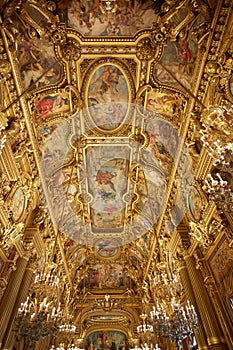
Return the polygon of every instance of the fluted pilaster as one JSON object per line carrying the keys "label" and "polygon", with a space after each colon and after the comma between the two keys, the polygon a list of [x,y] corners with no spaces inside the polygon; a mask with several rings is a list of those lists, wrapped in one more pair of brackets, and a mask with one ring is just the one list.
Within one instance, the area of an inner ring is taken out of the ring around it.
{"label": "fluted pilaster", "polygon": [[0,310],[0,346],[1,348],[3,338],[5,333],[13,311],[14,307],[24,275],[28,260],[24,258],[19,257],[17,262],[17,266],[15,271],[11,274],[7,287],[1,301]]}
{"label": "fluted pilaster", "polygon": [[183,260],[179,262],[179,271],[181,279],[182,284],[187,298],[193,305],[198,316],[198,331],[195,335],[198,343],[198,347],[200,350],[204,350],[208,349],[208,347],[206,343],[206,336],[205,331],[200,314],[197,301],[196,300],[193,290],[192,285],[190,281],[186,264],[184,260]]}
{"label": "fluted pilaster", "polygon": [[198,308],[199,312],[205,331],[208,345],[208,349],[213,349],[218,350],[223,349],[227,349],[226,344],[223,344],[221,340],[222,336],[214,311],[214,309],[204,284],[200,271],[196,269],[196,265],[194,257],[190,256],[185,258],[186,263],[190,281],[191,283],[193,292],[198,303]]}
{"label": "fluted pilaster", "polygon": [[230,349],[233,343],[233,326],[228,314],[227,314],[224,303],[223,303],[222,299],[219,294],[219,292],[215,284],[214,277],[210,276],[205,279],[205,283],[209,291],[212,298],[215,311],[219,316],[220,323],[221,323],[225,338],[229,348]]}
{"label": "fluted pilaster", "polygon": [[3,348],[4,350],[11,349],[12,349],[15,341],[14,324],[15,318],[17,314],[20,304],[25,301],[28,294],[28,292],[31,282],[33,273],[33,269],[31,268],[26,268],[26,269],[20,288],[11,316],[2,342]]}

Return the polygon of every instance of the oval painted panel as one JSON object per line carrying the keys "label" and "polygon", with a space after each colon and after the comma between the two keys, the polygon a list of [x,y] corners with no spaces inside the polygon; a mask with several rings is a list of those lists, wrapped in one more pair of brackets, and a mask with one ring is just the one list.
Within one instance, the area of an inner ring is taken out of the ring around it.
{"label": "oval painted panel", "polygon": [[92,75],[88,89],[88,104],[91,117],[96,126],[105,130],[112,130],[118,127],[124,122],[128,107],[129,97],[129,88],[124,74],[116,65],[104,65],[97,68]]}
{"label": "oval painted panel", "polygon": [[26,202],[26,198],[24,193],[20,188],[18,189],[17,189],[13,197],[12,204],[12,216],[14,221],[16,221],[20,219],[21,215],[22,215],[25,208]]}
{"label": "oval painted panel", "polygon": [[199,221],[201,217],[201,212],[203,205],[202,199],[198,190],[194,187],[193,187],[190,192],[188,196],[188,204],[189,210],[196,221]]}

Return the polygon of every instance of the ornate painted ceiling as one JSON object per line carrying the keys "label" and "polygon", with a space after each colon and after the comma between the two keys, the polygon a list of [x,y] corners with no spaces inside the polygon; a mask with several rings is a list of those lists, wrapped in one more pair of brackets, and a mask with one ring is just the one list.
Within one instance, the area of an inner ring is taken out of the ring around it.
{"label": "ornate painted ceiling", "polygon": [[[16,226],[21,223],[25,227],[24,240],[36,244],[38,269],[48,264],[56,267],[63,277],[62,298],[67,298],[77,326],[83,333],[111,327],[133,338],[143,302],[146,306],[153,297],[152,280],[159,262],[172,262],[178,247],[192,248],[195,241],[190,234],[190,221],[197,225],[203,218],[203,212],[208,208],[207,218],[211,223],[213,219],[202,181],[211,162],[203,151],[200,131],[202,122],[206,122],[204,112],[209,104],[233,102],[232,84],[228,81],[232,71],[225,63],[232,53],[232,47],[226,33],[231,14],[229,1],[199,0],[116,0],[112,1],[80,0],[35,1],[31,0],[12,1],[2,3],[1,49],[1,68],[4,76],[0,83],[1,103],[6,116],[5,126],[8,131],[8,145],[4,151],[6,177],[2,179],[7,194],[7,180],[14,189],[9,198],[13,221]],[[192,236],[203,244],[210,239],[197,226]],[[1,215],[1,222],[8,222],[4,209]],[[226,47],[220,49],[220,41],[224,38]],[[217,81],[217,74],[221,69],[222,79]],[[110,304],[106,303],[105,295],[110,295]],[[217,53],[222,59],[218,62]]]}

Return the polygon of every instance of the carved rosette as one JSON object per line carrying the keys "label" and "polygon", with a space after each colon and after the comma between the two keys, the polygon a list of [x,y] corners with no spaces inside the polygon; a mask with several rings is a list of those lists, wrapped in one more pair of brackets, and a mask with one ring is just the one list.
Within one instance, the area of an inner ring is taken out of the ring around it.
{"label": "carved rosette", "polygon": [[78,42],[73,38],[68,38],[67,42],[61,47],[62,55],[63,59],[70,61],[73,60],[77,61],[80,58],[81,54],[81,48]]}
{"label": "carved rosette", "polygon": [[137,51],[136,54],[139,60],[144,61],[149,61],[155,58],[156,53],[156,49],[152,43],[151,39],[147,37],[147,38],[142,39],[139,43],[136,48]]}
{"label": "carved rosette", "polygon": [[64,45],[66,43],[67,39],[66,30],[65,32],[64,28],[58,27],[53,31],[52,29],[51,34],[51,38],[52,42],[56,45],[56,44],[59,45]]}
{"label": "carved rosette", "polygon": [[153,28],[153,32],[151,37],[152,39],[152,43],[154,43],[156,45],[161,45],[161,50],[162,48],[162,46],[166,43],[169,33],[170,27],[167,25],[166,24],[166,29],[165,27],[161,25],[155,24]]}

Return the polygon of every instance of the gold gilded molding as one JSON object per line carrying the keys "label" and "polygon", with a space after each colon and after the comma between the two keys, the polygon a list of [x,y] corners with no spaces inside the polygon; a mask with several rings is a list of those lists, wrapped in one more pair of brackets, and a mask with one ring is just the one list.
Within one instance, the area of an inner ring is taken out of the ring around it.
{"label": "gold gilded molding", "polygon": [[52,1],[48,2],[40,0],[39,4],[32,1],[28,1],[22,4],[20,8],[20,17],[22,21],[26,26],[29,34],[32,38],[36,37],[37,32],[41,36],[45,35],[47,28],[52,25],[58,24],[58,17],[54,15],[51,11],[55,10],[56,6]]}
{"label": "gold gilded molding", "polygon": [[11,148],[8,141],[6,141],[5,145],[2,152],[0,156],[0,166],[3,172],[7,175],[8,179],[12,181],[16,181],[19,177],[19,171],[17,165],[14,160],[14,156]]}
{"label": "gold gilded molding", "polygon": [[150,61],[154,59],[158,54],[158,47],[156,48],[150,38],[148,37],[149,38],[145,38],[141,39],[137,45],[136,50],[136,54],[137,58],[141,61]]}
{"label": "gold gilded molding", "polygon": [[[213,337],[208,337],[207,340],[209,346],[214,345],[221,344],[221,341],[219,337],[211,336]],[[222,347],[221,345],[220,350]]]}
{"label": "gold gilded molding", "polygon": [[4,250],[7,250],[13,245],[17,247],[18,246],[19,247],[18,243],[21,243],[22,241],[23,235],[24,223],[21,222],[16,224],[10,225],[7,226],[9,227],[1,227],[1,245]]}

